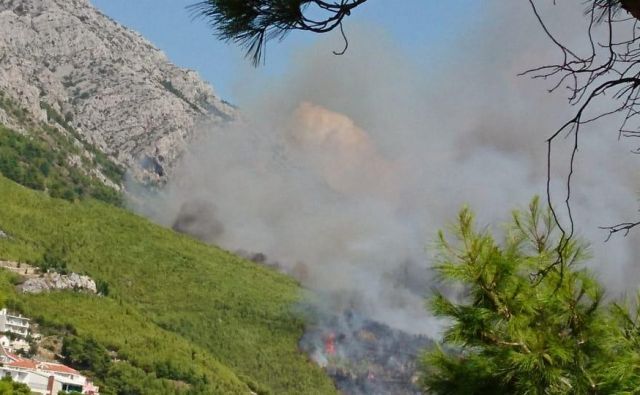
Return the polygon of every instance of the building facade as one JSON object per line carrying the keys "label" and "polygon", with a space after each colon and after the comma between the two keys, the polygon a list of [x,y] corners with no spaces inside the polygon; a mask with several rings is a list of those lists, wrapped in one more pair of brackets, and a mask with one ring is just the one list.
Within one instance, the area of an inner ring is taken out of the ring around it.
{"label": "building facade", "polygon": [[57,395],[59,391],[76,392],[86,395],[99,395],[99,388],[92,383],[88,378],[82,375],[77,371],[65,365],[57,363],[45,362],[23,358],[11,353],[0,347],[1,351],[0,356],[0,376],[5,377],[9,376],[14,381],[25,384],[30,388],[33,393],[41,395]]}
{"label": "building facade", "polygon": [[30,344],[24,338],[20,337],[7,336],[5,333],[0,336],[0,345],[12,353],[15,353],[20,351],[24,352],[28,352],[30,348]]}
{"label": "building facade", "polygon": [[10,314],[6,308],[2,308],[4,309],[0,309],[0,333],[10,332],[16,334],[26,337],[29,333],[30,324],[30,320],[22,315],[18,315]]}

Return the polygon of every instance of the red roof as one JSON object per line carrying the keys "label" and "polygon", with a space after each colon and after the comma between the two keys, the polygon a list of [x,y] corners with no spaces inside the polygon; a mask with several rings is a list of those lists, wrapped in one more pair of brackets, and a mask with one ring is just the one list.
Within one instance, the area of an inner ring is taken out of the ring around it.
{"label": "red roof", "polygon": [[10,358],[14,360],[19,360],[22,359],[18,356],[14,354],[7,352],[6,351],[6,355]]}
{"label": "red roof", "polygon": [[76,375],[80,373],[72,368],[62,364],[36,361],[34,360],[21,358],[13,354],[8,353],[4,348],[0,347],[9,358],[13,359],[7,366],[26,369],[39,370],[50,372],[66,374],[71,374]]}
{"label": "red roof", "polygon": [[62,364],[43,362],[38,364],[38,368],[42,370],[61,373],[70,374],[79,374],[79,372],[72,368]]}
{"label": "red roof", "polygon": [[8,364],[7,366],[20,368],[31,369],[36,369],[37,365],[35,361],[27,359],[19,359]]}
{"label": "red roof", "polygon": [[0,345],[0,349],[2,353],[10,359],[14,360],[12,361],[20,360],[21,358],[14,354],[9,353],[4,347]]}
{"label": "red roof", "polygon": [[17,368],[38,370],[42,370],[46,372],[60,373],[65,374],[81,374],[78,371],[65,365],[59,363],[43,362],[34,361],[33,359],[18,359],[8,363],[7,366]]}

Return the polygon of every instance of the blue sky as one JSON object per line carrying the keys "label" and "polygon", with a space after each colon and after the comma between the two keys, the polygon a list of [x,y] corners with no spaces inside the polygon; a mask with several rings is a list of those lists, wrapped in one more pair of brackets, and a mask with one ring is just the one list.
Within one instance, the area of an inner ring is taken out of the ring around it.
{"label": "blue sky", "polygon": [[[197,0],[91,0],[100,10],[119,22],[139,32],[167,54],[171,61],[180,66],[197,70],[201,76],[210,82],[221,97],[234,102],[237,96],[238,70],[254,74],[252,80],[276,76],[287,72],[292,56],[296,50],[323,38],[307,32],[294,32],[282,42],[270,42],[267,48],[266,64],[256,69],[251,70],[242,50],[234,45],[218,41],[204,21],[200,20],[193,21],[186,7]],[[448,44],[465,31],[467,27],[480,19],[481,3],[475,0],[432,1],[418,0],[371,0],[354,11],[345,24],[348,34],[349,24],[361,24],[375,26],[386,31],[413,63],[425,65],[445,55]],[[328,34],[340,34],[336,31]]]}

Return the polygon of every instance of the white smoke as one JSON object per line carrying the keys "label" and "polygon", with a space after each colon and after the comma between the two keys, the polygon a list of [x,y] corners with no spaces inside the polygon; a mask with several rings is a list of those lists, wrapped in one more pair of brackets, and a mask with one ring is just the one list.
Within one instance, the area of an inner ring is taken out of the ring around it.
{"label": "white smoke", "polygon": [[[477,212],[480,225],[495,224],[507,218],[511,209],[526,206],[534,194],[544,194],[546,168],[545,139],[576,110],[568,106],[564,93],[547,95],[551,83],[517,76],[522,70],[558,59],[558,54],[544,36],[525,2],[489,2],[481,21],[451,41],[449,56],[431,60],[432,69],[418,69],[383,33],[371,27],[349,25],[350,47],[344,56],[330,55],[342,43],[329,39],[299,54],[287,76],[249,90],[255,93],[240,102],[245,120],[225,129],[209,130],[187,153],[162,195],[147,202],[157,221],[171,226],[182,207],[190,202],[209,202],[220,225],[214,242],[228,249],[261,252],[297,274],[305,285],[329,296],[329,304],[340,309],[352,304],[371,318],[407,331],[434,334],[438,325],[424,309],[424,298],[429,288],[430,245],[436,230],[450,222],[465,203]],[[594,258],[591,263],[612,293],[635,288],[639,273],[634,264],[638,256],[637,233],[603,244],[606,234],[597,227],[635,218],[637,207],[637,162],[628,141],[617,141],[616,122],[602,121],[583,130],[572,204],[577,227],[593,244]],[[556,7],[551,13],[561,34],[576,42],[583,34],[585,27],[567,23],[579,17],[580,9]],[[561,193],[565,164],[558,159],[561,171],[554,178],[555,190]]]}

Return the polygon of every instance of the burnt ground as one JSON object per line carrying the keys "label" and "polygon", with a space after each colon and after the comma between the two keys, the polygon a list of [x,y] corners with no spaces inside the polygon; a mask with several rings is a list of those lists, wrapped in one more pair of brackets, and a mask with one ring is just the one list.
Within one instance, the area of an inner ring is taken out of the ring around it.
{"label": "burnt ground", "polygon": [[326,317],[320,322],[309,326],[300,344],[301,349],[310,355],[312,359],[322,366],[332,378],[341,392],[348,395],[379,395],[388,394],[407,395],[422,394],[417,386],[418,374],[418,359],[423,350],[432,346],[434,341],[425,336],[415,335],[394,329],[384,324],[366,319],[351,311],[347,311],[338,316]]}

